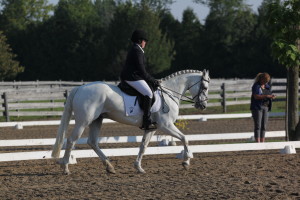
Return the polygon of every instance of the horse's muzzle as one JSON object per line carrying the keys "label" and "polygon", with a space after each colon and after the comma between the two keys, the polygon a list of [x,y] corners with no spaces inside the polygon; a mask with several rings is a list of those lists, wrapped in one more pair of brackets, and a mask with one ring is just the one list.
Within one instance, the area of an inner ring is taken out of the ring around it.
{"label": "horse's muzzle", "polygon": [[195,104],[195,108],[198,109],[205,110],[206,108],[206,104],[208,103],[204,102],[200,103],[201,102],[196,102]]}

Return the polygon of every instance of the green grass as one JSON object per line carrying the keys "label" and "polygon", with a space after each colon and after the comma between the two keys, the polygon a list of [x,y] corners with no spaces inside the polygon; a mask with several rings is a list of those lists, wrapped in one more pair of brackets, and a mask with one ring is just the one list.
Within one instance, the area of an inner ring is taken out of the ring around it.
{"label": "green grass", "polygon": [[[220,106],[216,106],[218,107],[211,107],[205,108],[207,109],[203,111],[195,109],[196,108],[185,109],[181,109],[180,111],[180,115],[195,114],[222,114],[223,112],[223,108]],[[227,112],[225,113],[247,113],[251,112],[250,109],[250,105],[248,104],[245,104],[241,105],[231,105],[226,107]],[[272,111],[273,112],[285,112],[285,102],[280,101],[282,102],[273,102]],[[300,103],[299,106],[300,108]]]}
{"label": "green grass", "polygon": [[[42,120],[56,120],[62,118],[59,116],[19,116],[21,117],[15,116],[10,116],[10,121],[25,121]],[[49,108],[31,109],[19,109],[19,111],[37,112],[40,111],[63,111],[64,108],[62,107],[60,108]],[[55,100],[51,101],[47,100],[42,100],[38,101],[20,101],[20,103],[40,103],[57,102],[65,102],[65,100]],[[0,122],[5,122],[6,120],[6,118],[4,117],[0,117]]]}

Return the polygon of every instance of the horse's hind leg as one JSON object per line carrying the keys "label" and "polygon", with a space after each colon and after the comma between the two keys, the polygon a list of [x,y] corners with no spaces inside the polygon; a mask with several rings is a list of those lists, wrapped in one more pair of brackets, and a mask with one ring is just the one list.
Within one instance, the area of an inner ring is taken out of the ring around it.
{"label": "horse's hind leg", "polygon": [[143,173],[147,173],[142,169],[141,164],[142,158],[149,143],[152,137],[155,133],[157,131],[145,131],[145,133],[144,133],[140,147],[140,149],[136,160],[134,164],[134,167],[139,171],[137,172]]}
{"label": "horse's hind leg", "polygon": [[83,132],[85,128],[85,126],[83,125],[79,125],[75,124],[75,126],[70,137],[67,139],[67,143],[64,156],[59,162],[64,170],[64,174],[70,174],[70,172],[68,168],[68,165],[70,162],[71,151],[76,143],[78,139],[79,139]]}
{"label": "horse's hind leg", "polygon": [[100,132],[100,129],[102,125],[103,118],[99,118],[95,120],[89,125],[90,130],[89,133],[88,141],[87,142],[96,153],[102,161],[106,168],[106,171],[110,173],[115,173],[114,167],[112,166],[110,162],[106,156],[101,150],[98,145],[99,141],[98,137]]}

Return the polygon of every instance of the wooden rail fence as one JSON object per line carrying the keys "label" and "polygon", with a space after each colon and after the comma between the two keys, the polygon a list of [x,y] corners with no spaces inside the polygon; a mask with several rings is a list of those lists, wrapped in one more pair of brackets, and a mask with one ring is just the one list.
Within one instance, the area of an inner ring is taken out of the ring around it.
{"label": "wooden rail fence", "polygon": [[[63,111],[64,103],[69,92],[74,87],[86,84],[87,82],[47,81],[33,81],[31,82],[0,82],[0,117],[5,117],[6,121],[9,121],[12,116],[18,117],[23,116],[61,116]],[[224,114],[225,113],[228,105],[250,104],[251,88],[254,80],[248,79],[212,79],[210,84],[209,93],[209,98],[208,107],[217,106],[222,106]],[[277,96],[276,101],[285,101],[286,89],[286,79],[272,79],[272,90]],[[181,109],[192,108],[193,104],[181,104]],[[107,82],[115,85],[119,82],[115,81],[113,82]]]}

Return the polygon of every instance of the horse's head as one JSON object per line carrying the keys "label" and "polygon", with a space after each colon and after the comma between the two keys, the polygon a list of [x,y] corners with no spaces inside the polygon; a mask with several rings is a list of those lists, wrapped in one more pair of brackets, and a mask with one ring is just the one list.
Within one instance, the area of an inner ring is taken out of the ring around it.
{"label": "horse's head", "polygon": [[192,97],[195,102],[195,108],[203,110],[206,109],[208,98],[208,92],[210,79],[208,70],[204,70],[202,76],[201,78],[200,76],[200,80],[194,82],[189,88],[189,90],[192,95]]}

